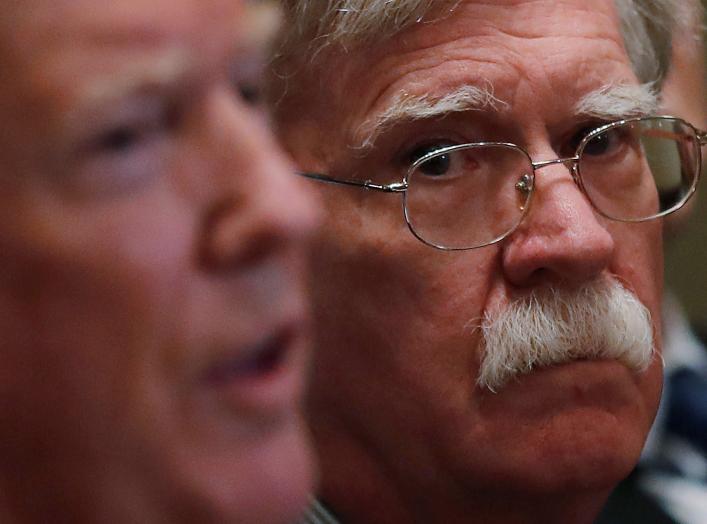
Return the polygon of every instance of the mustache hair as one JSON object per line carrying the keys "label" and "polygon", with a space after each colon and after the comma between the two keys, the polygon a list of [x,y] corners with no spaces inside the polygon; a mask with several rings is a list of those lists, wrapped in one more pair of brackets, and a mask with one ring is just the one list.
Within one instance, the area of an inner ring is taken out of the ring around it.
{"label": "mustache hair", "polygon": [[562,289],[549,286],[535,289],[525,296],[509,304],[505,309],[494,315],[486,313],[481,325],[483,353],[477,382],[479,386],[495,392],[514,377],[529,373],[534,369],[581,359],[615,359],[637,373],[645,371],[652,361],[654,354],[653,332],[650,312],[635,295],[613,279],[594,281],[576,289]]}

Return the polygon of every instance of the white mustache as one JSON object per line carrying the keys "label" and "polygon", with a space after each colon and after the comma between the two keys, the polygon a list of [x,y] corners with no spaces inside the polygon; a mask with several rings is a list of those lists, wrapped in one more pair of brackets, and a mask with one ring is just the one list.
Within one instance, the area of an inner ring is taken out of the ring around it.
{"label": "white mustache", "polygon": [[479,385],[495,392],[515,376],[529,373],[534,369],[581,359],[615,359],[637,373],[645,371],[650,364],[654,354],[653,332],[650,313],[637,297],[614,280],[594,281],[580,288],[572,290],[546,287],[534,290],[492,317],[487,312],[481,326],[484,350],[477,381]]}

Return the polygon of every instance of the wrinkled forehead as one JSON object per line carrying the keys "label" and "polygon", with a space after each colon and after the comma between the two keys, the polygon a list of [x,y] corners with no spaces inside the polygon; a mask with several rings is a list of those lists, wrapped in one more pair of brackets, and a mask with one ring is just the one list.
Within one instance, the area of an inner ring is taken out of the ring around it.
{"label": "wrinkled forehead", "polygon": [[[618,37],[618,14],[614,0],[597,0],[590,2],[579,0],[461,0],[457,2],[433,2],[425,15],[409,25],[394,41],[398,52],[407,50],[411,51],[445,41],[463,37],[504,36],[523,39],[543,38],[573,34],[577,36],[614,35]],[[429,27],[436,27],[434,31],[425,31]]]}
{"label": "wrinkled forehead", "polygon": [[[501,79],[505,74],[538,83],[581,66],[595,67],[602,62],[608,66],[624,67],[630,75],[630,67],[619,30],[618,18],[612,0],[600,0],[590,3],[579,0],[495,0],[491,2],[464,0],[452,8],[432,9],[426,17],[383,44],[372,54],[368,48],[351,55],[352,64],[360,70],[373,70],[381,78],[388,75],[392,84],[395,77],[410,76],[410,90],[425,86],[425,80],[455,88],[476,76],[483,83]],[[429,73],[426,79],[414,77],[415,69],[433,74],[436,67],[456,63],[457,67],[446,67],[442,78]],[[491,90],[501,87],[492,85]]]}
{"label": "wrinkled forehead", "polygon": [[[584,98],[608,84],[624,85],[637,83],[624,47],[619,28],[619,21],[613,0],[584,1],[580,0],[463,0],[450,7],[447,2],[433,4],[433,8],[421,18],[391,38],[375,39],[358,48],[342,51],[335,46],[323,51],[317,74],[321,86],[336,98],[347,99],[346,111],[353,132],[357,133],[398,111],[406,99],[416,100],[425,97],[423,105],[443,101],[442,107],[460,92],[472,102],[468,109],[488,109],[497,114],[507,110],[525,110],[518,104],[520,89],[537,90],[537,96],[552,94],[554,107],[563,102],[567,114]],[[352,145],[359,145],[366,136],[354,136]],[[475,95],[463,90],[469,86],[480,89]],[[299,86],[291,81],[288,89],[294,92]],[[299,76],[304,84],[308,82],[307,74]],[[311,66],[304,64],[298,68],[305,71]]]}

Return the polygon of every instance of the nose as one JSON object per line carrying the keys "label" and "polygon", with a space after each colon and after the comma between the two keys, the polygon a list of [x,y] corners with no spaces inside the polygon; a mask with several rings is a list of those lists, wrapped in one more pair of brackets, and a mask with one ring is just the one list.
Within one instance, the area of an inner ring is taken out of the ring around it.
{"label": "nose", "polygon": [[214,103],[213,112],[219,123],[214,139],[219,160],[217,166],[220,183],[205,212],[199,260],[206,270],[219,271],[256,263],[278,251],[295,248],[301,250],[318,223],[319,209],[304,185],[294,174],[294,169],[261,119],[245,108],[234,105],[229,93],[226,98]]}
{"label": "nose", "polygon": [[505,276],[512,284],[520,287],[536,285],[544,281],[553,281],[576,285],[593,279],[609,266],[615,247],[613,238],[604,225],[604,219],[598,217],[587,198],[574,181],[567,163],[557,162],[536,169],[533,198],[528,213],[518,228],[503,244],[502,265]]}

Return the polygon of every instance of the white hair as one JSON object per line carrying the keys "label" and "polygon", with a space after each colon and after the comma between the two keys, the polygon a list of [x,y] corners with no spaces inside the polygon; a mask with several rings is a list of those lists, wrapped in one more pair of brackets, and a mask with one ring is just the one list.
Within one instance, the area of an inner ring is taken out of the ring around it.
{"label": "white hair", "polygon": [[357,0],[283,0],[288,15],[285,29],[290,41],[305,38],[320,41],[320,44],[340,43],[345,46],[366,40],[377,35],[387,36],[419,21],[425,16],[435,3],[439,4],[441,0]]}
{"label": "white hair", "polygon": [[[374,41],[380,41],[416,23],[428,22],[433,7],[438,18],[454,11],[460,0],[282,0],[285,10],[285,22],[277,57],[285,62],[294,56],[304,54],[313,57],[317,52],[337,44],[345,50]],[[668,68],[671,52],[671,35],[673,30],[685,30],[689,25],[690,11],[695,8],[693,4],[684,0],[614,0],[620,20],[620,27],[627,52],[640,82],[660,82]]]}
{"label": "white hair", "polygon": [[513,378],[540,368],[582,359],[609,359],[619,361],[636,373],[644,371],[651,363],[654,353],[653,334],[650,313],[637,297],[613,280],[596,280],[575,290],[545,287],[535,289],[496,314],[486,314],[481,326],[484,348],[477,384],[492,391],[496,391]]}
{"label": "white hair", "polygon": [[[439,98],[429,93],[417,95],[402,91],[397,94],[383,111],[368,118],[357,129],[354,137],[355,147],[362,150],[372,147],[380,134],[400,121],[410,121],[443,116],[454,112],[490,109],[500,110],[510,107],[509,103],[496,97],[493,92],[493,86],[488,83],[482,87],[467,85],[451,90]],[[575,106],[575,112],[580,115],[610,120],[617,120],[625,118],[651,115],[657,112],[659,105],[659,97],[652,83],[635,85],[608,83],[582,97]]]}
{"label": "white hair", "polygon": [[614,120],[631,117],[653,115],[659,110],[659,98],[653,83],[642,84],[638,85],[609,83],[587,94],[579,100],[575,107],[575,111],[577,114],[609,120]]}
{"label": "white hair", "polygon": [[432,97],[428,94],[418,95],[412,95],[404,91],[397,94],[386,110],[373,118],[363,122],[357,131],[357,135],[361,135],[359,149],[369,148],[374,142],[376,137],[386,129],[393,126],[398,120],[416,120],[439,116],[464,110],[479,110],[487,108],[497,108],[501,106],[509,106],[506,102],[499,99],[493,94],[493,87],[490,83],[483,88],[475,86],[466,85],[452,91],[439,98]]}

